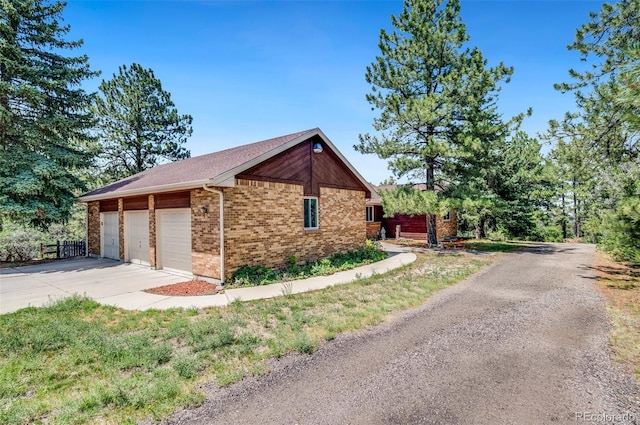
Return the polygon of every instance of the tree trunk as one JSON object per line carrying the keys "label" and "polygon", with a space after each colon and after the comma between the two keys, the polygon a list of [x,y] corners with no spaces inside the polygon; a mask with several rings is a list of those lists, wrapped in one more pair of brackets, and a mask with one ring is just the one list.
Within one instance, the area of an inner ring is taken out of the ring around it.
{"label": "tree trunk", "polygon": [[[427,245],[432,246],[436,246],[438,243],[437,239],[436,218],[434,214],[427,214]],[[426,181],[426,190],[433,191],[435,186],[434,175],[435,162],[434,158],[427,158]]]}
{"label": "tree trunk", "polygon": [[437,241],[436,222],[436,216],[432,214],[427,214],[427,245],[431,246],[435,246],[439,243]]}
{"label": "tree trunk", "polygon": [[583,236],[582,227],[581,223],[582,221],[581,201],[578,199],[576,203],[577,203],[577,209],[576,207],[577,212],[576,219],[577,227],[577,231],[576,235],[577,237],[581,237]]}
{"label": "tree trunk", "polygon": [[476,225],[475,234],[476,239],[484,239],[486,238],[485,225],[485,219],[484,217],[479,219]]}
{"label": "tree trunk", "polygon": [[567,219],[566,208],[565,199],[565,195],[563,192],[562,197],[562,217],[561,224],[563,239],[565,239],[568,237],[567,232]]}
{"label": "tree trunk", "polygon": [[574,215],[573,232],[575,237],[579,237],[579,218],[578,203],[576,193],[576,181],[577,180],[573,179],[572,184],[573,192],[572,190],[573,198],[573,211]]}

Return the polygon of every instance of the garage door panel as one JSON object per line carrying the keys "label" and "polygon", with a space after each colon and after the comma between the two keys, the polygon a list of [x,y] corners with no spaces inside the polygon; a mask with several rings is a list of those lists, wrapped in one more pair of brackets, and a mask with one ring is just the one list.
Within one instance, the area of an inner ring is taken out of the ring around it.
{"label": "garage door panel", "polygon": [[157,220],[158,230],[159,266],[164,269],[174,270],[188,273],[192,273],[191,244],[191,214],[190,210],[177,210],[173,211],[159,211]]}
{"label": "garage door panel", "polygon": [[119,260],[119,217],[118,212],[106,212],[101,214],[102,235],[101,256],[105,258],[115,259]]}
{"label": "garage door panel", "polygon": [[127,261],[137,264],[150,265],[149,232],[149,215],[147,210],[143,212],[126,212],[125,227],[125,234],[127,246]]}

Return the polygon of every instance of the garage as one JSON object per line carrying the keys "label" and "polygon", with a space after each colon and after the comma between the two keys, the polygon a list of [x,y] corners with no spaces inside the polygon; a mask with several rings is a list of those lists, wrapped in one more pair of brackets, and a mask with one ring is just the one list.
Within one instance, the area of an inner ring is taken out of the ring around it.
{"label": "garage", "polygon": [[166,209],[157,211],[157,224],[158,268],[178,272],[192,274],[191,246],[191,213],[190,209]]}
{"label": "garage", "polygon": [[125,238],[126,248],[125,253],[126,257],[126,261],[137,264],[150,266],[149,231],[149,215],[148,211],[129,211],[125,213]]}
{"label": "garage", "polygon": [[117,211],[115,212],[105,212],[101,213],[101,256],[107,258],[119,260],[119,216]]}

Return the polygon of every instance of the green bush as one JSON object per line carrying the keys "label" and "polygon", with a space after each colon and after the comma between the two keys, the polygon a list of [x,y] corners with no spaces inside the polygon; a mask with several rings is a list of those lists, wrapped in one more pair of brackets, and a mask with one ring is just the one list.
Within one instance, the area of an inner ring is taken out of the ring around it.
{"label": "green bush", "polygon": [[297,265],[297,258],[293,256],[288,257],[286,261],[287,267],[280,270],[273,269],[268,267],[243,265],[234,272],[231,279],[231,286],[255,286],[264,285],[276,282],[283,281],[307,278],[313,276],[332,274],[338,271],[351,269],[357,266],[379,261],[387,257],[386,253],[380,251],[374,242],[367,240],[365,246],[359,249],[335,254],[330,257],[321,259],[303,266]]}
{"label": "green bush", "polygon": [[620,204],[614,211],[603,214],[597,227],[593,222],[589,223],[595,232],[599,233],[598,238],[600,248],[609,253],[617,261],[622,261],[636,264],[640,264],[640,197],[636,196],[630,196],[623,200]]}
{"label": "green bush", "polygon": [[3,225],[3,230],[0,234],[0,261],[12,262],[25,261],[35,258],[39,255],[39,244],[44,241],[45,237],[41,231],[11,223]]}
{"label": "green bush", "polygon": [[498,229],[497,231],[493,231],[489,230],[486,232],[487,238],[493,241],[505,241],[509,239],[509,235],[507,233],[504,229]]}
{"label": "green bush", "polygon": [[36,229],[7,220],[2,221],[0,236],[0,261],[9,262],[18,262],[27,261],[38,257],[41,243],[48,244],[52,244],[57,241],[74,240],[72,241],[84,240],[86,233],[86,227],[85,208],[81,206],[75,206],[72,212],[72,216],[69,221],[62,223],[52,223],[46,231]]}
{"label": "green bush", "polygon": [[543,229],[543,240],[546,242],[563,242],[562,231],[558,227],[554,226],[548,226],[544,228]]}

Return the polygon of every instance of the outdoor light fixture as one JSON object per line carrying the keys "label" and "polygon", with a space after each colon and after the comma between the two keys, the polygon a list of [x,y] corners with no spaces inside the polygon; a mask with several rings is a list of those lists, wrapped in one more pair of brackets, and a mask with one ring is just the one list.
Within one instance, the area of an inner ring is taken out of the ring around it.
{"label": "outdoor light fixture", "polygon": [[200,210],[202,213],[206,213],[208,212],[208,208],[206,206],[202,206],[200,209]]}
{"label": "outdoor light fixture", "polygon": [[316,153],[321,153],[323,152],[323,148],[321,143],[317,142],[313,144],[313,152]]}

